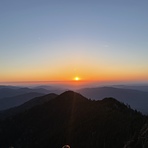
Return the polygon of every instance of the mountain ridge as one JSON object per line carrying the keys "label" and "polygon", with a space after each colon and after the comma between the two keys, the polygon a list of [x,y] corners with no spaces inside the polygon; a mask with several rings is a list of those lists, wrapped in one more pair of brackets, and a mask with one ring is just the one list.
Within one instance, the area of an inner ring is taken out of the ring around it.
{"label": "mountain ridge", "polygon": [[0,138],[2,142],[0,143],[0,147],[8,147],[11,145],[15,147],[28,148],[34,147],[38,148],[43,147],[52,147],[57,148],[61,147],[66,144],[69,144],[72,148],[76,147],[87,148],[91,147],[96,148],[100,147],[104,148],[115,147],[123,147],[125,142],[129,140],[137,131],[138,133],[146,121],[146,117],[140,113],[131,109],[123,103],[120,102],[113,98],[107,98],[102,100],[94,101],[86,98],[79,94],[72,91],[67,91],[56,97],[41,105],[35,106],[32,108],[13,117],[13,118],[0,121]]}
{"label": "mountain ridge", "polygon": [[31,99],[23,104],[22,104],[19,106],[14,107],[6,110],[0,111],[0,119],[4,119],[10,117],[11,117],[17,114],[28,110],[33,107],[38,105],[42,105],[42,104],[47,102],[52,99],[53,99],[59,95],[53,94],[55,93],[51,93],[49,94],[37,97],[35,97]]}
{"label": "mountain ridge", "polygon": [[110,97],[116,98],[119,100],[117,101],[124,102],[126,104],[128,104],[133,108],[140,111],[145,114],[148,114],[148,110],[147,106],[148,102],[148,92],[146,92],[138,90],[125,89],[121,88],[107,87],[96,87],[94,88],[86,88],[78,90],[75,90],[78,92],[87,97],[95,100],[99,100],[103,98]]}

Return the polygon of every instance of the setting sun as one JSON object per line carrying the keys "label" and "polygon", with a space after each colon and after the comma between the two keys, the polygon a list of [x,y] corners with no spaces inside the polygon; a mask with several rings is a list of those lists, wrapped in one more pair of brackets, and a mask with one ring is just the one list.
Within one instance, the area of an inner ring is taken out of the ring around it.
{"label": "setting sun", "polygon": [[79,81],[81,79],[79,77],[75,77],[74,79],[75,81]]}

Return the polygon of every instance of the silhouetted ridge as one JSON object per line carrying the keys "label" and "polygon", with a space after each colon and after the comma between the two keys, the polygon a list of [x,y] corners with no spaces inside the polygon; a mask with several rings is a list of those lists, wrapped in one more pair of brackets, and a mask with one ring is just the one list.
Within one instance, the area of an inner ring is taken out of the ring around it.
{"label": "silhouetted ridge", "polygon": [[[31,147],[40,148],[51,147],[58,148],[64,146],[62,145],[69,144],[73,148],[105,148],[103,147],[110,148],[114,147],[117,148],[123,148],[124,144],[135,135],[135,133],[139,132],[147,119],[142,115],[123,104],[112,98],[107,98],[100,101],[95,101],[89,100],[81,95],[72,91],[66,91],[60,95],[41,105],[36,106],[24,112],[13,117],[13,118],[0,121],[0,147],[7,148],[11,145],[15,147],[28,148],[33,148]],[[40,97],[42,98],[46,96]]]}
{"label": "silhouetted ridge", "polygon": [[62,99],[64,101],[70,101],[75,100],[81,102],[81,101],[85,101],[89,100],[80,94],[73,91],[67,91],[63,93],[56,98],[58,99]]}
{"label": "silhouetted ridge", "polygon": [[119,106],[119,107],[123,107],[127,108],[127,107],[124,103],[120,102],[114,98],[110,97],[111,98],[103,98],[105,99],[101,100],[101,103],[106,104],[107,106],[107,104],[111,106],[115,105],[115,104]]}
{"label": "silhouetted ridge", "polygon": [[107,110],[122,112],[126,113],[130,113],[130,114],[134,113],[134,110],[131,109],[129,105],[125,105],[124,103],[118,101],[114,98],[105,98],[99,102],[101,103],[101,104],[107,108],[109,109]]}
{"label": "silhouetted ridge", "polygon": [[120,101],[126,103],[124,104],[129,104],[132,108],[140,111],[145,114],[148,114],[148,106],[147,108],[148,101],[148,92],[141,91],[137,90],[128,89],[124,88],[105,87],[98,87],[94,88],[86,88],[78,90],[76,91],[78,92],[85,96],[94,100],[100,100],[104,98],[109,97],[115,98]]}
{"label": "silhouetted ridge", "polygon": [[33,98],[30,100],[19,106],[13,108],[7,109],[9,110],[0,111],[0,119],[5,119],[5,118],[13,116],[17,114],[25,111],[30,109],[35,106],[44,104],[45,103],[46,103],[51,100],[57,97],[59,95],[57,95],[53,93],[50,94],[49,94],[42,96]]}

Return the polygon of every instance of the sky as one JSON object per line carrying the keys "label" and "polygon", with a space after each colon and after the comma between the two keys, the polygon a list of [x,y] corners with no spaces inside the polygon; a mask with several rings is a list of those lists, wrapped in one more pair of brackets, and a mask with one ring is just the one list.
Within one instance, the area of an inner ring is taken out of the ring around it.
{"label": "sky", "polygon": [[51,81],[73,81],[77,77],[82,81],[97,81],[128,82],[133,81],[144,82],[148,82],[148,8],[148,0],[66,0],[0,0],[0,83],[8,82]]}

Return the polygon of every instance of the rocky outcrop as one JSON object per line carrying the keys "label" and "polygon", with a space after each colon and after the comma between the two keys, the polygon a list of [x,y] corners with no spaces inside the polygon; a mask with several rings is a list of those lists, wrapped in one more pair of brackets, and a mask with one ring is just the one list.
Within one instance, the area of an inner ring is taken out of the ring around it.
{"label": "rocky outcrop", "polygon": [[142,128],[139,133],[135,135],[132,139],[125,144],[124,148],[148,148],[148,124],[145,124]]}

